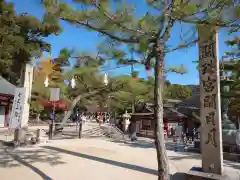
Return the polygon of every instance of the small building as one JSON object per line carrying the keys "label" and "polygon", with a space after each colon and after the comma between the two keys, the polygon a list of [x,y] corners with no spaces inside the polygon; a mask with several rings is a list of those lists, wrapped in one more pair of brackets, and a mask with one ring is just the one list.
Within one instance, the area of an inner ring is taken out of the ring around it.
{"label": "small building", "polygon": [[[136,107],[135,112],[132,116],[131,121],[135,121],[136,123],[136,129],[137,135],[142,136],[150,137],[154,137],[154,132],[156,124],[155,120],[154,119],[154,114],[153,105],[148,103],[141,103],[141,105],[138,104]],[[164,130],[166,130],[167,134],[170,135],[170,129],[180,125],[183,127],[186,121],[187,117],[181,113],[180,113],[172,106],[174,105],[166,104],[165,103],[164,108],[163,122],[164,124]]]}
{"label": "small building", "polygon": [[11,108],[14,97],[16,87],[1,76],[0,77],[0,128],[3,127],[7,127],[8,125],[9,115]]}

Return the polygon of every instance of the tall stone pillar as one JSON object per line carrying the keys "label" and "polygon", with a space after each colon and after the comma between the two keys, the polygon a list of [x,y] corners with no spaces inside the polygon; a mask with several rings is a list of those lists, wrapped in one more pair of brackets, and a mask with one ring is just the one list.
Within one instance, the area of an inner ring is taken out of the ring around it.
{"label": "tall stone pillar", "polygon": [[23,113],[21,119],[21,128],[26,127],[28,126],[29,114],[30,103],[29,105],[31,98],[32,85],[33,77],[33,66],[29,64],[26,64],[25,68],[24,75],[23,87],[26,88],[25,101],[23,108]]}
{"label": "tall stone pillar", "polygon": [[218,36],[216,27],[209,26],[203,25],[205,26],[198,26],[198,35],[200,40],[199,45],[199,56],[200,78],[200,108],[201,130],[201,142],[202,164],[202,168],[203,172],[208,173],[212,173],[222,175],[223,171],[223,160],[222,139],[221,114],[220,91],[220,83],[218,53]]}

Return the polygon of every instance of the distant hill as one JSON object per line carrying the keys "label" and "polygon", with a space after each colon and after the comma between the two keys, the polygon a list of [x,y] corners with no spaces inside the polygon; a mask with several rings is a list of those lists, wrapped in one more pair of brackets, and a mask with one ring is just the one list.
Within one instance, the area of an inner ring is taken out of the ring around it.
{"label": "distant hill", "polygon": [[[191,85],[180,85],[182,86],[188,87],[192,89],[192,95],[194,96],[195,95],[199,95],[200,93],[200,86],[198,85],[193,85],[189,84]],[[178,85],[180,84],[170,84],[173,85]]]}

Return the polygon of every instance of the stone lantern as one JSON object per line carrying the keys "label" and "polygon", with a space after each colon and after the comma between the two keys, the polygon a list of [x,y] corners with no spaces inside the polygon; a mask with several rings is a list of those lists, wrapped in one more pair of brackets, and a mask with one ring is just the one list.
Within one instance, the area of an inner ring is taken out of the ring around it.
{"label": "stone lantern", "polygon": [[124,132],[127,130],[130,123],[130,120],[131,116],[132,115],[128,114],[127,110],[124,115],[123,113],[123,126],[124,130],[123,128]]}

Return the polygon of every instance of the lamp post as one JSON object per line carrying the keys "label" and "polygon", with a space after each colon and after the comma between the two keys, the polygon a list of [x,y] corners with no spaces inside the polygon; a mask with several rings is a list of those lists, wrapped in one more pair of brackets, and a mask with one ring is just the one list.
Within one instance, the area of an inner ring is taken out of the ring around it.
{"label": "lamp post", "polygon": [[[81,119],[79,110],[77,108],[77,121],[79,121],[79,127],[78,134],[78,138],[81,139],[82,135],[82,119]],[[70,85],[73,90],[76,86],[76,81],[74,77],[75,76],[73,76],[70,81]]]}
{"label": "lamp post", "polygon": [[[133,61],[135,60],[133,60],[134,56],[134,50],[132,47],[131,54],[131,62],[132,60],[131,67],[131,75],[133,79],[134,67]],[[135,95],[133,90],[132,93],[132,114],[135,113]]]}
{"label": "lamp post", "polygon": [[[48,136],[49,136],[49,140],[53,139],[52,138],[53,130],[53,124],[55,113],[54,114],[55,110],[55,104],[54,102],[52,111],[50,115],[49,129]],[[49,79],[47,75],[44,82],[44,85],[47,89],[49,85]]]}
{"label": "lamp post", "polygon": [[[77,108],[77,121],[79,121],[78,137],[80,140],[82,136],[82,119],[81,119],[79,110]],[[74,77],[75,76],[73,76],[70,81],[70,86],[73,90],[76,86],[76,81]],[[69,85],[69,83],[67,80],[67,85]],[[77,127],[76,125],[76,129],[77,131]]]}

